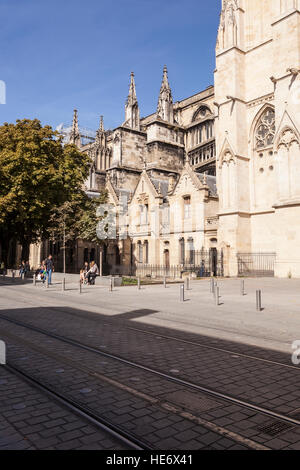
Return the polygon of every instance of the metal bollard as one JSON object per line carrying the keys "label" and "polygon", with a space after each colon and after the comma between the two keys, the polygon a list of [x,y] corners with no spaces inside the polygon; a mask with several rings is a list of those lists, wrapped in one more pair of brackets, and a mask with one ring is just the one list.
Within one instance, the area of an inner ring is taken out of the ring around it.
{"label": "metal bollard", "polygon": [[190,279],[188,278],[186,278],[186,289],[187,291],[190,290]]}
{"label": "metal bollard", "polygon": [[83,282],[79,281],[79,294],[82,294],[82,283]]}
{"label": "metal bollard", "polygon": [[112,292],[113,292],[113,283],[112,278],[110,278],[109,287],[109,291]]}
{"label": "metal bollard", "polygon": [[241,295],[244,296],[245,294],[245,282],[243,279],[241,282]]}
{"label": "metal bollard", "polygon": [[141,290],[141,280],[142,279],[138,278],[138,290]]}
{"label": "metal bollard", "polygon": [[12,274],[12,280],[14,283],[15,279],[15,272],[13,269]]}
{"label": "metal bollard", "polygon": [[215,282],[214,278],[211,278],[211,282],[210,289],[211,293],[215,294]]}
{"label": "metal bollard", "polygon": [[6,365],[6,346],[5,342],[1,340],[0,343],[0,365]]}
{"label": "metal bollard", "polygon": [[48,290],[49,286],[49,278],[47,275],[46,282],[46,287]]}
{"label": "metal bollard", "polygon": [[34,273],[33,278],[33,285],[36,286],[36,276]]}
{"label": "metal bollard", "polygon": [[165,276],[164,278],[164,282],[163,280],[164,286],[165,289],[167,286],[167,281]]}
{"label": "metal bollard", "polygon": [[183,302],[185,301],[185,287],[183,283],[180,287],[180,301]]}
{"label": "metal bollard", "polygon": [[261,290],[257,290],[256,293],[256,310],[260,312],[262,311],[262,292]]}
{"label": "metal bollard", "polygon": [[66,282],[65,278],[63,278],[62,283],[62,291],[64,292],[66,289]]}
{"label": "metal bollard", "polygon": [[112,289],[116,288],[115,287],[115,279],[116,278],[112,277]]}
{"label": "metal bollard", "polygon": [[220,301],[220,289],[221,288],[217,287],[215,289],[215,300],[216,306],[219,306],[220,304],[219,299]]}

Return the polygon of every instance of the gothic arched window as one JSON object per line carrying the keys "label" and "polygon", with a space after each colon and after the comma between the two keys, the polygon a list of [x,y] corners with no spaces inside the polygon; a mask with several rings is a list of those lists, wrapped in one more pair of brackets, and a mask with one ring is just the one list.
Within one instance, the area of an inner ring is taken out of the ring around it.
{"label": "gothic arched window", "polygon": [[195,255],[194,242],[193,238],[190,237],[188,240],[188,244],[189,260],[189,264],[195,264]]}
{"label": "gothic arched window", "polygon": [[257,125],[255,135],[255,146],[257,149],[261,149],[269,147],[274,144],[275,126],[275,111],[271,108],[267,108],[261,117]]}
{"label": "gothic arched window", "polygon": [[138,241],[137,245],[138,251],[138,261],[139,263],[143,263],[143,247],[141,241]]}
{"label": "gothic arched window", "polygon": [[199,119],[203,119],[209,115],[211,114],[211,112],[207,105],[201,105],[195,112],[193,115],[192,122],[193,122]]}
{"label": "gothic arched window", "polygon": [[144,256],[144,260],[145,264],[148,264],[149,262],[149,244],[147,240],[144,243],[144,247],[145,251]]}

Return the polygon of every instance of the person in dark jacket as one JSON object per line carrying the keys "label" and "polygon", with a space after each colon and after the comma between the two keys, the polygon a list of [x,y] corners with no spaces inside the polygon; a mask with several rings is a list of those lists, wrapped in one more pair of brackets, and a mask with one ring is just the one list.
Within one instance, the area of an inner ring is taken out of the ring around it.
{"label": "person in dark jacket", "polygon": [[54,271],[54,265],[52,257],[52,255],[49,255],[46,261],[46,268],[48,280],[48,284],[51,285],[52,283],[52,274]]}
{"label": "person in dark jacket", "polygon": [[19,268],[19,274],[21,278],[22,280],[24,276],[25,277],[26,270],[26,266],[25,261],[22,261],[22,262]]}
{"label": "person in dark jacket", "polygon": [[30,272],[30,266],[29,261],[26,261],[25,266],[25,270],[24,277],[26,277]]}

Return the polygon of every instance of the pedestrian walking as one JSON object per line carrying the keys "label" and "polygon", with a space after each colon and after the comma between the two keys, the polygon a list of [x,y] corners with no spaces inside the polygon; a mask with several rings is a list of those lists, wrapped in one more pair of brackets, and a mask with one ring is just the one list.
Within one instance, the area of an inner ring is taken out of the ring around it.
{"label": "pedestrian walking", "polygon": [[25,276],[26,278],[29,272],[30,274],[30,266],[29,261],[26,261],[25,266],[24,278]]}
{"label": "pedestrian walking", "polygon": [[26,266],[25,261],[22,261],[20,266],[19,267],[19,275],[21,278],[22,280],[24,275],[25,278]]}
{"label": "pedestrian walking", "polygon": [[54,265],[52,257],[52,255],[49,255],[46,261],[46,269],[48,280],[48,284],[51,285],[52,283],[52,275],[54,271]]}

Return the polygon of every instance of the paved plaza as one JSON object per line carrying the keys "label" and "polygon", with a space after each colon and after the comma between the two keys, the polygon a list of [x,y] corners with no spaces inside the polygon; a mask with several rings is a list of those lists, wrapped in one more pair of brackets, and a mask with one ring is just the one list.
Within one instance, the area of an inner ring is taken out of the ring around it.
{"label": "paved plaza", "polygon": [[[7,343],[7,362],[50,388],[89,409],[138,438],[154,449],[300,449],[300,398],[299,381],[300,367],[292,362],[293,342],[300,339],[300,280],[245,279],[245,295],[241,295],[241,279],[219,280],[220,306],[216,305],[209,280],[191,281],[189,290],[185,290],[185,302],[180,301],[180,284],[148,285],[114,288],[111,293],[108,286],[84,286],[80,295],[77,281],[67,280],[66,291],[62,291],[61,281],[54,278],[54,285],[49,287],[8,278],[0,280],[0,338]],[[0,367],[1,413],[3,417],[0,433],[0,448],[59,449],[122,449],[126,446],[76,415],[5,367]],[[256,289],[262,290],[262,311],[256,311]]]}
{"label": "paved plaza", "polygon": [[[203,334],[213,338],[220,338],[292,354],[291,346],[293,341],[300,339],[300,280],[257,278],[245,279],[245,295],[241,297],[241,279],[219,280],[218,285],[220,289],[220,306],[216,307],[213,295],[210,291],[210,281],[191,281],[190,290],[185,290],[185,303],[180,302],[180,284],[168,284],[166,289],[161,285],[142,286],[140,291],[136,286],[126,287],[115,287],[113,293],[109,292],[109,283],[105,286],[84,286],[80,296],[77,282],[72,282],[72,276],[66,285],[66,291],[62,292],[60,280],[55,282],[54,276],[54,285],[47,290],[39,283],[34,289],[31,282],[17,289],[21,297],[15,297],[16,287],[11,281],[5,290],[5,296],[1,295],[1,308],[13,308],[20,305],[28,306],[28,302],[33,302],[33,306],[63,306],[82,309],[95,313],[133,321],[133,323],[161,326],[175,330]],[[256,293],[258,289],[262,290],[262,312],[256,312]]]}

